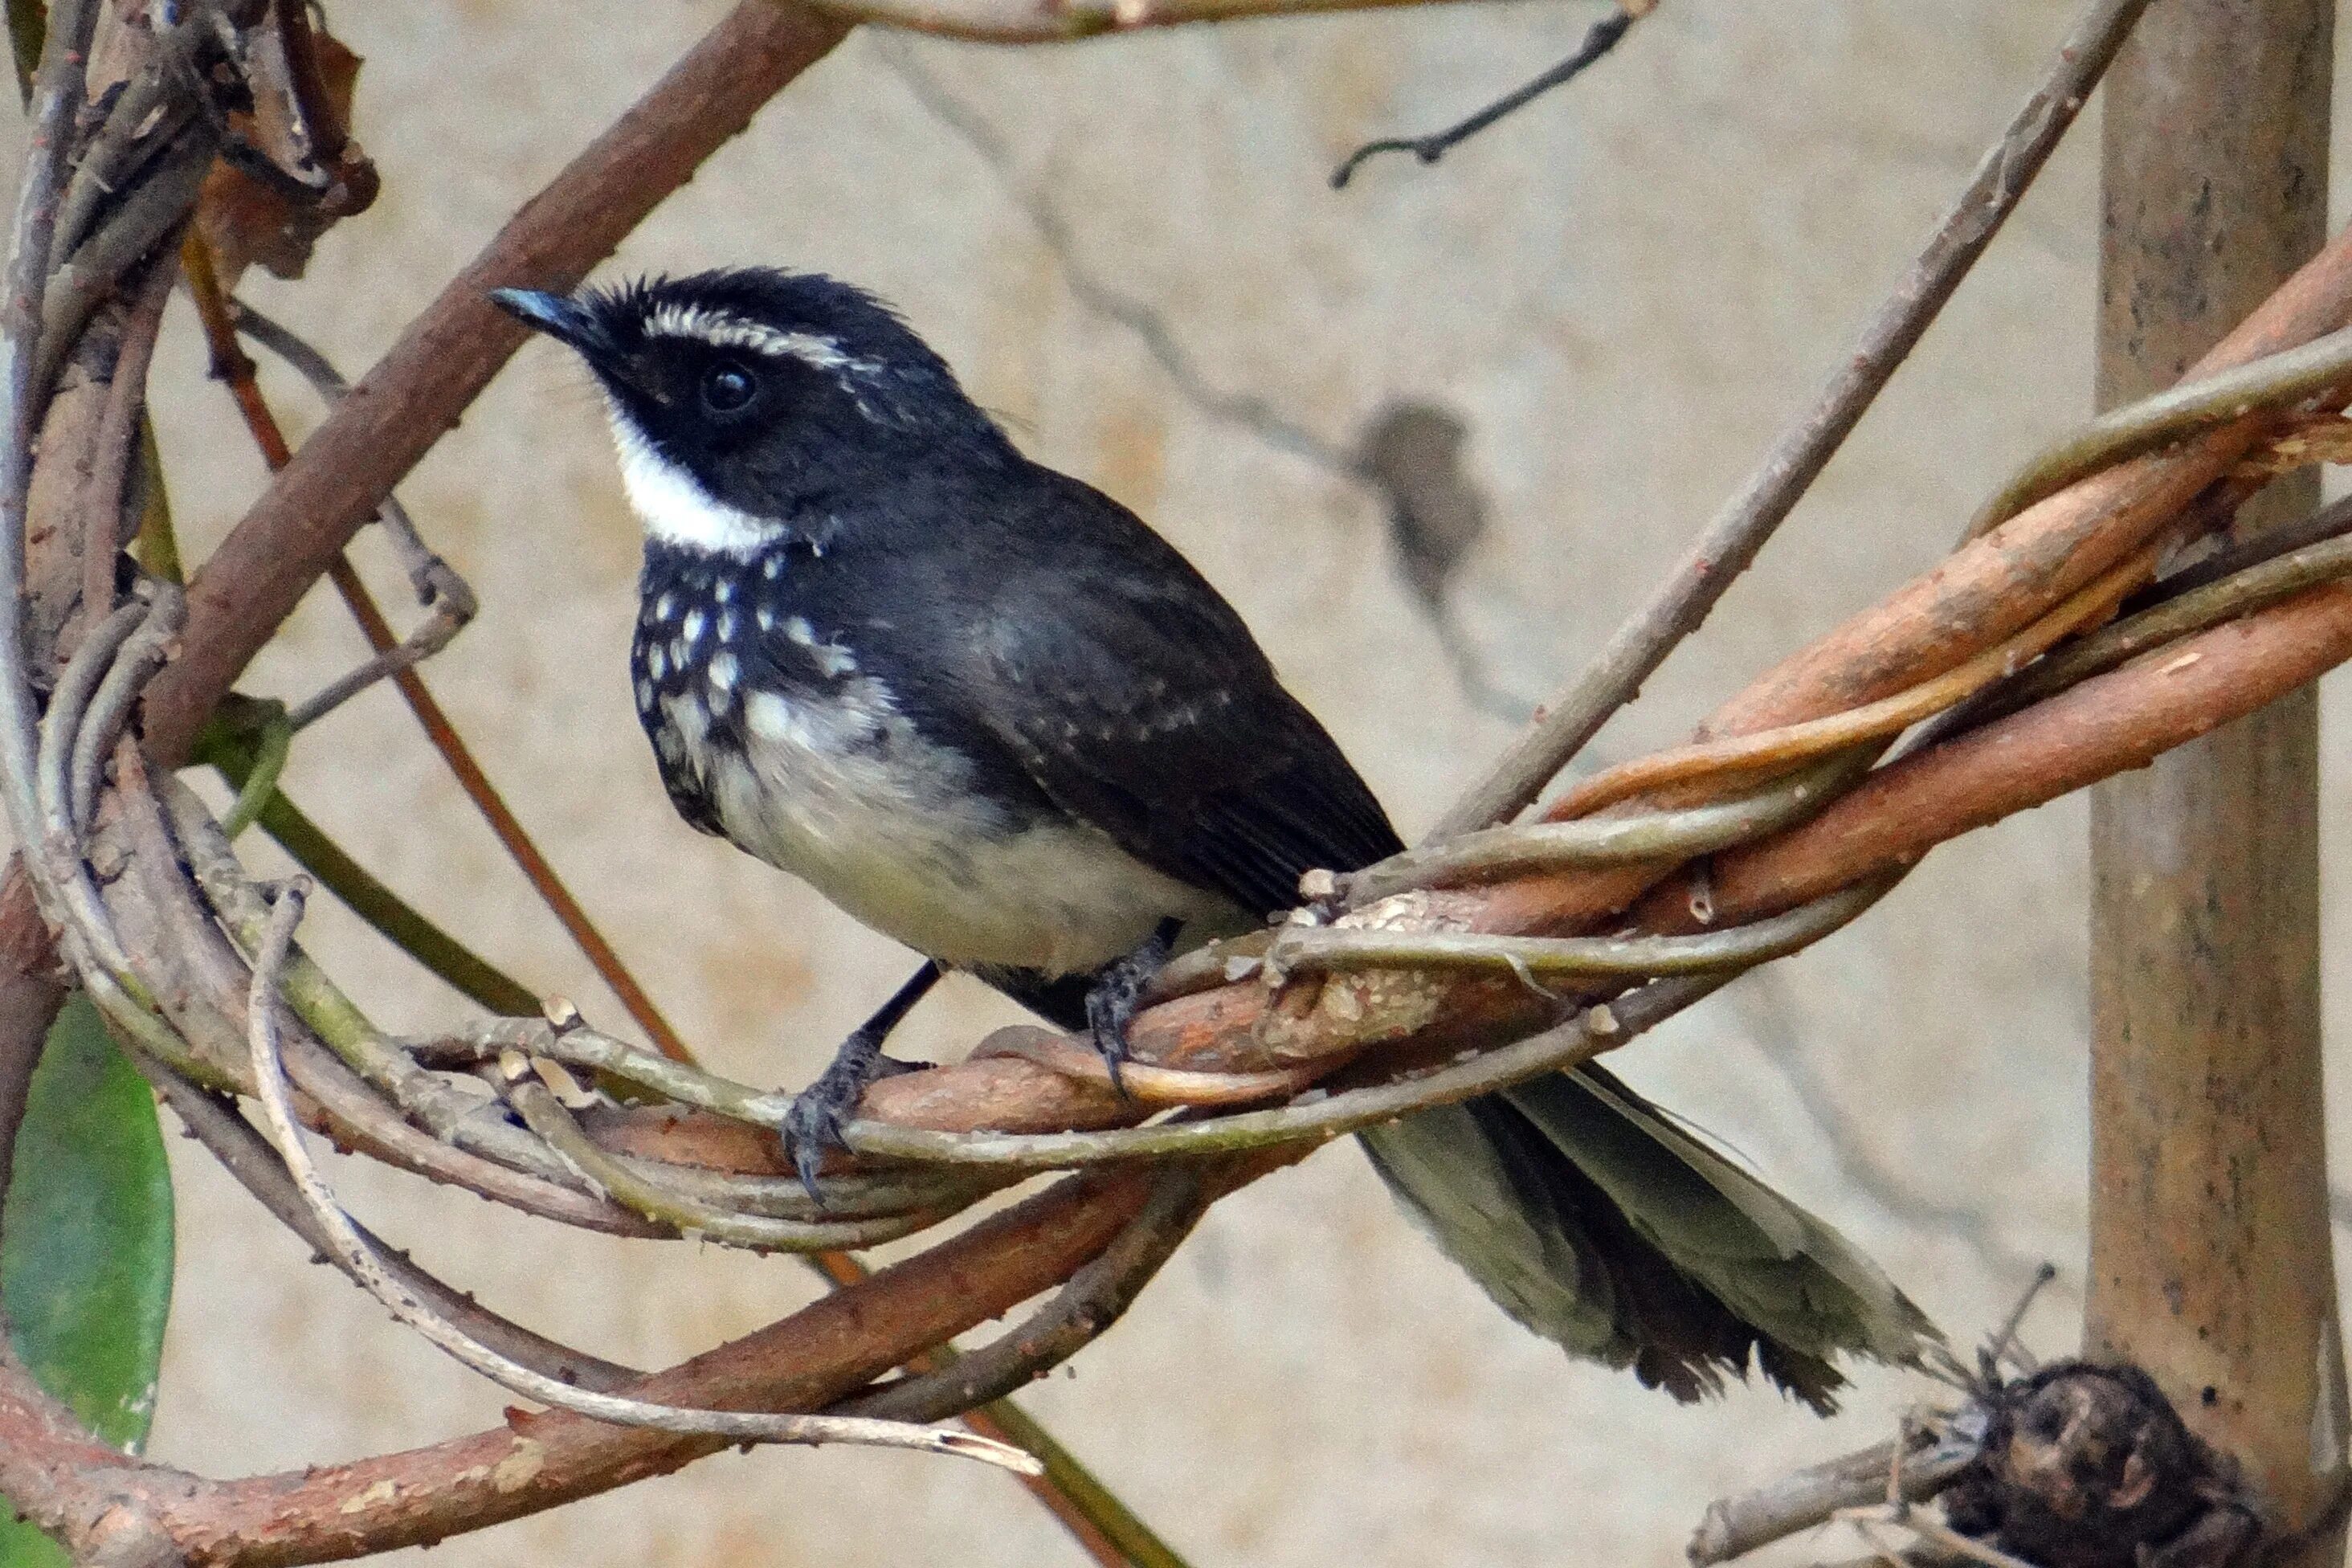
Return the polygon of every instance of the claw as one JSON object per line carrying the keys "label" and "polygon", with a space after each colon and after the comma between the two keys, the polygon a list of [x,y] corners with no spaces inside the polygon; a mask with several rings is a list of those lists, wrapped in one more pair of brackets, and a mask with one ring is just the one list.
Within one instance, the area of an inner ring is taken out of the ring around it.
{"label": "claw", "polygon": [[1101,969],[1086,998],[1086,1015],[1094,1047],[1105,1063],[1112,1087],[1122,1099],[1129,1098],[1122,1069],[1129,1053],[1127,1033],[1150,980],[1167,963],[1181,922],[1170,919],[1162,921],[1152,936],[1133,952]]}
{"label": "claw", "polygon": [[825,1205],[817,1181],[826,1152],[847,1148],[841,1133],[841,1114],[822,1081],[796,1097],[779,1131],[798,1177],[812,1201],[821,1208]]}
{"label": "claw", "polygon": [[844,1122],[853,1119],[866,1088],[877,1079],[917,1069],[915,1066],[880,1055],[880,1040],[861,1030],[846,1040],[825,1072],[814,1084],[794,1098],[778,1130],[803,1187],[821,1209],[824,1205],[817,1181],[824,1157],[832,1152],[849,1152],[843,1132]]}
{"label": "claw", "polygon": [[1123,1066],[1129,1052],[1125,1032],[1135,1010],[1130,997],[1127,1005],[1121,1008],[1099,988],[1086,998],[1089,1031],[1094,1047],[1106,1065],[1112,1088],[1123,1099],[1129,1098],[1123,1078]]}
{"label": "claw", "polygon": [[914,1069],[882,1055],[882,1047],[895,1026],[937,981],[941,972],[937,963],[926,963],[868,1021],[846,1037],[823,1076],[794,1099],[778,1130],[803,1185],[818,1207],[824,1208],[817,1175],[826,1152],[848,1150],[841,1128],[854,1113],[867,1086],[878,1078]]}

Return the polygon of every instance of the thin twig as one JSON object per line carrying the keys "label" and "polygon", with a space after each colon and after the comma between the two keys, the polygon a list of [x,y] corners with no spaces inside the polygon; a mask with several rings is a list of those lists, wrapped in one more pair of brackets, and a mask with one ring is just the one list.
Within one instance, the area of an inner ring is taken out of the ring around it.
{"label": "thin twig", "polygon": [[1360,146],[1337,167],[1328,179],[1333,189],[1344,189],[1363,162],[1382,153],[1411,153],[1424,165],[1436,163],[1448,151],[1540,97],[1563,85],[1601,59],[1622,41],[1638,16],[1630,6],[1615,11],[1591,25],[1577,49],[1559,64],[1443,131],[1418,137],[1377,140]]}
{"label": "thin twig", "polygon": [[2058,52],[2049,73],[1980,163],[1969,184],[1810,409],[1782,435],[1748,481],[1711,522],[1654,596],[1613,634],[1606,646],[1488,774],[1444,815],[1430,836],[1439,839],[1507,820],[1525,807],[1702,622],[1827,465],[2013,210],[2088,96],[2149,0],[2096,0]]}
{"label": "thin twig", "polygon": [[1513,937],[1475,932],[1308,927],[1286,927],[1278,933],[1265,961],[1271,973],[1382,969],[1471,970],[1572,978],[1632,980],[1741,970],[1799,950],[1854,918],[1885,891],[1885,885],[1863,884],[1825,903],[1768,921],[1694,936]]}
{"label": "thin twig", "polygon": [[1411,848],[1369,868],[1337,879],[1337,892],[1343,908],[1358,908],[1396,893],[1429,887],[1458,886],[1570,868],[1695,858],[1800,822],[1853,783],[1867,766],[1867,759],[1843,755],[1823,760],[1750,794],[1686,808],[1489,828]]}
{"label": "thin twig", "polygon": [[2029,1375],[2036,1369],[2035,1360],[2020,1337],[2022,1322],[2042,1291],[2058,1277],[2055,1265],[2045,1260],[2035,1269],[2034,1276],[1996,1332],[1988,1339],[1984,1351],[1988,1381],[1996,1373],[2000,1361],[2006,1356]]}
{"label": "thin twig", "polygon": [[116,595],[117,567],[123,543],[121,510],[127,476],[143,419],[147,374],[177,268],[168,252],[152,267],[129,310],[93,447],[90,482],[78,503],[82,511],[82,597],[84,624],[92,624],[112,609]]}
{"label": "thin twig", "polygon": [[1948,1426],[1944,1431],[1917,1430],[1906,1440],[1891,1440],[1786,1475],[1762,1488],[1710,1502],[1685,1551],[1694,1568],[1705,1568],[1745,1555],[1774,1542],[1819,1527],[1849,1509],[1865,1506],[1883,1497],[1900,1454],[1899,1493],[1906,1504],[1928,1500],[1951,1483],[1978,1456],[1977,1440]]}
{"label": "thin twig", "polygon": [[797,1444],[839,1443],[896,1447],[972,1458],[1028,1475],[1042,1468],[1033,1457],[1016,1448],[961,1432],[858,1417],[688,1409],[578,1388],[524,1366],[476,1340],[402,1288],[341,1209],[310,1158],[294,1118],[277,1037],[278,984],[307,894],[307,879],[299,879],[280,890],[253,969],[247,1002],[251,1068],[259,1100],[283,1162],[341,1265],[398,1319],[453,1358],[516,1394],[600,1421],[688,1435],[719,1436],[733,1440]]}

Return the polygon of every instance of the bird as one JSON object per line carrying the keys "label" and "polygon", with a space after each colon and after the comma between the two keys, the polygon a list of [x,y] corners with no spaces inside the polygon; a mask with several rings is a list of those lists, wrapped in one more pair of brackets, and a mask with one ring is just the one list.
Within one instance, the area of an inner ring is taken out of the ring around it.
{"label": "bird", "polygon": [[[1385,810],[1322,724],[1287,689],[1239,615],[1173,545],[1100,489],[1027,458],[907,321],[870,292],[822,274],[746,266],[576,290],[495,289],[496,305],[581,357],[604,396],[625,493],[645,532],[630,684],[665,789],[684,821],[795,877],[924,961],[794,1100],[780,1130],[806,1181],[877,1075],[912,1068],[882,1054],[890,1030],[945,973],[973,974],[1060,1026],[1087,1033],[1116,1071],[1139,995],[1171,952],[1292,909],[1308,870],[1360,870],[1402,847]],[[1839,1356],[1914,1362],[1936,1333],[1928,1320],[1864,1253],[1598,1067],[1587,1066],[1360,1134],[1374,1168],[1409,1215],[1513,1318],[1573,1353],[1623,1369],[1685,1401],[1718,1392],[1750,1370],[1825,1414],[1843,1381]]]}

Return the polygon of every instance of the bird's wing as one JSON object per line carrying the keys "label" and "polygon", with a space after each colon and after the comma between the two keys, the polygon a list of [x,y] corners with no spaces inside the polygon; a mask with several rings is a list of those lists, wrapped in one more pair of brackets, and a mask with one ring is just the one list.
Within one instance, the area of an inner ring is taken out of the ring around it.
{"label": "bird's wing", "polygon": [[1066,523],[1074,501],[1091,502],[1085,527],[1058,529],[1056,553],[1008,574],[966,653],[962,683],[970,716],[987,728],[1054,804],[1109,834],[1126,851],[1171,876],[1222,894],[1256,914],[1295,905],[1299,875],[1311,868],[1355,869],[1392,853],[1400,844],[1381,808],[1322,726],[1284,689],[1239,617],[1181,555],[1108,499],[1070,481],[1055,508]]}

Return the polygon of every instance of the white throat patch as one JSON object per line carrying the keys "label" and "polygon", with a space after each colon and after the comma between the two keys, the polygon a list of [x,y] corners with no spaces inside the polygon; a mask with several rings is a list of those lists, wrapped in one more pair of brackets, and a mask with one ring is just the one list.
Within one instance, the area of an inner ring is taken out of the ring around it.
{"label": "white throat patch", "polygon": [[648,538],[689,550],[749,557],[779,540],[786,532],[782,525],[718,500],[685,468],[661,457],[619,411],[613,411],[612,425],[625,491]]}

